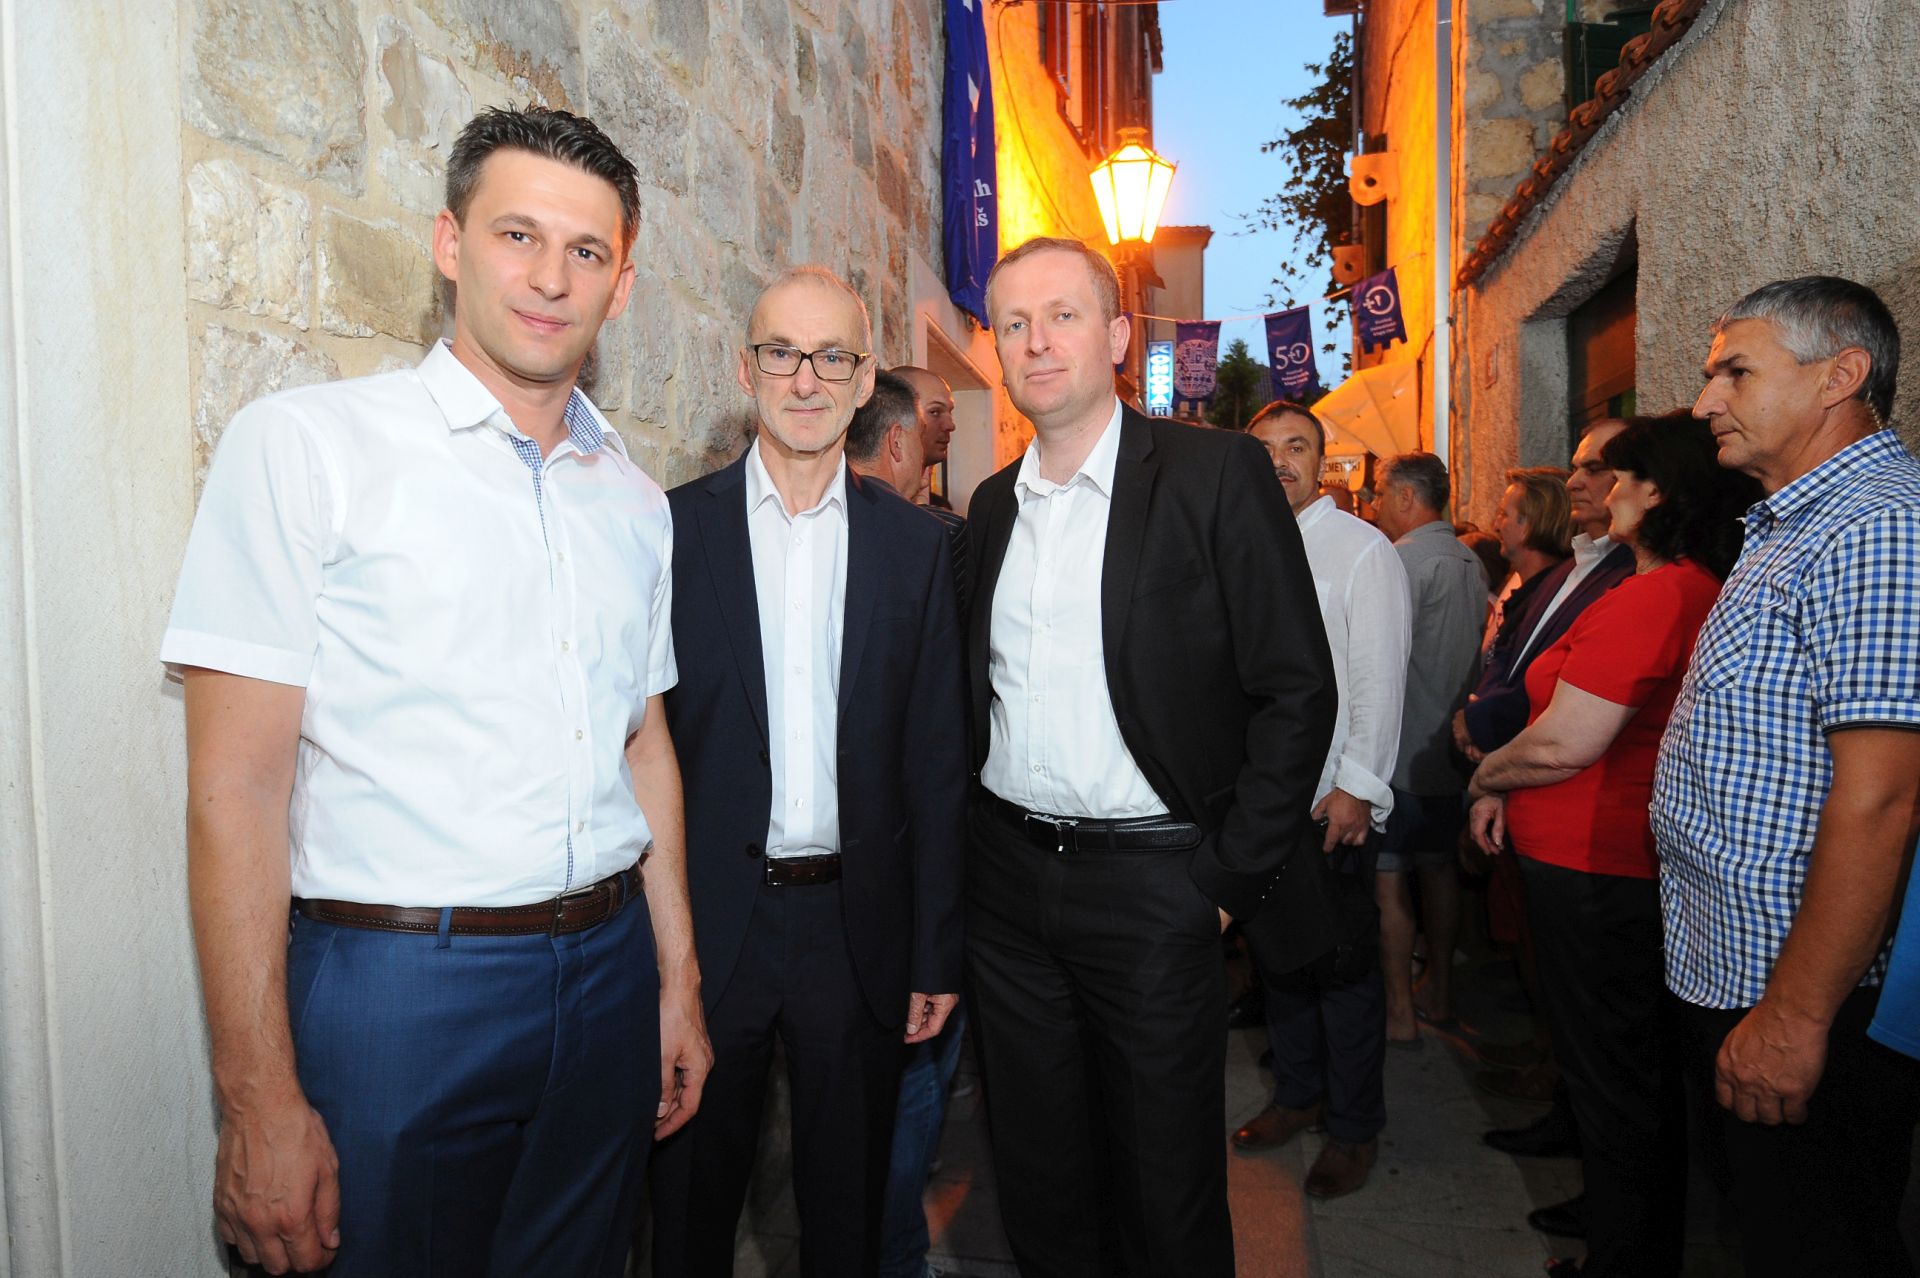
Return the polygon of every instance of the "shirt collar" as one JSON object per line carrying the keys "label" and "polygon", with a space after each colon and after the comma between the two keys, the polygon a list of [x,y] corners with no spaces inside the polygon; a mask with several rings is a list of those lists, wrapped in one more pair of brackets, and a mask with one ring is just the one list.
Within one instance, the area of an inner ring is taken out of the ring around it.
{"label": "shirt collar", "polygon": [[1571,547],[1576,567],[1585,567],[1605,557],[1614,548],[1608,533],[1596,538],[1580,532],[1571,538]]}
{"label": "shirt collar", "polygon": [[[782,514],[786,516],[786,507],[763,460],[760,440],[756,438],[749,450],[745,470],[745,481],[747,510],[750,514],[770,499]],[[837,507],[843,517],[846,510],[845,486],[846,482],[846,464],[843,454],[832,479],[818,502],[795,518],[814,514],[829,506]]]}
{"label": "shirt collar", "polygon": [[1120,439],[1121,405],[1115,397],[1112,411],[1101,436],[1074,474],[1066,483],[1055,485],[1041,476],[1038,438],[1031,444],[1024,455],[1015,482],[1016,491],[1023,490],[1028,494],[1044,496],[1084,480],[1107,497],[1111,498]]}
{"label": "shirt collar", "polygon": [[1303,532],[1321,520],[1328,511],[1335,508],[1332,497],[1322,494],[1298,513],[1297,522]]}
{"label": "shirt collar", "polygon": [[1404,533],[1399,540],[1399,544],[1407,543],[1416,538],[1443,535],[1450,538],[1456,538],[1452,525],[1443,519],[1433,519]]}
{"label": "shirt collar", "polygon": [[[416,370],[421,382],[440,409],[451,432],[488,424],[498,419],[502,428],[518,434],[499,402],[471,370],[454,355],[448,342],[441,340],[434,343]],[[600,450],[610,438],[619,443],[600,414],[577,385],[571,391],[563,414],[570,443],[578,453],[589,454]]]}
{"label": "shirt collar", "polygon": [[1748,512],[1749,522],[1758,519],[1763,523],[1784,521],[1801,511],[1850,486],[1856,478],[1906,454],[1904,447],[1891,429],[1880,429],[1847,446],[1812,469],[1754,505]]}

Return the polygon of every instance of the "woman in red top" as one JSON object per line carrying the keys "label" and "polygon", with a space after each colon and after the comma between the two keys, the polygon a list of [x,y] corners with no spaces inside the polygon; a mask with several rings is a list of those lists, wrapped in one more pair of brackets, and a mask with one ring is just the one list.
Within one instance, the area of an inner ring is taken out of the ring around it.
{"label": "woman in red top", "polygon": [[1497,855],[1506,836],[1518,851],[1556,1050],[1569,1092],[1585,1165],[1588,1244],[1587,1262],[1552,1261],[1548,1273],[1666,1278],[1681,1271],[1685,1133],[1676,1081],[1659,1027],[1664,991],[1661,917],[1648,808],[1658,746],[1701,626],[1739,549],[1739,512],[1762,495],[1751,479],[1720,469],[1708,425],[1678,413],[1634,420],[1605,446],[1603,461],[1614,470],[1611,537],[1635,550],[1637,574],[1592,604],[1559,641],[1536,658],[1525,679],[1532,715],[1524,732],[1482,762],[1473,778],[1471,827],[1483,850]]}

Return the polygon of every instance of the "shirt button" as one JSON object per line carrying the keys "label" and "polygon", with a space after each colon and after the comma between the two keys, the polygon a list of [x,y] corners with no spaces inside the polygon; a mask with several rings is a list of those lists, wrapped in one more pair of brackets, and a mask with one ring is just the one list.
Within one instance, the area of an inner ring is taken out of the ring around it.
{"label": "shirt button", "polygon": [[804,809],[806,805],[806,801],[803,799],[796,799],[794,802],[794,806],[798,809]]}
{"label": "shirt button", "polygon": [[574,733],[574,737],[576,741],[583,740],[584,735],[583,730],[576,729]]}
{"label": "shirt button", "polygon": [[564,551],[557,551],[557,559],[561,562],[565,562],[566,558],[566,555]]}
{"label": "shirt button", "polygon": [[586,824],[585,820],[577,820],[575,828],[576,832],[583,832]]}
{"label": "shirt button", "polygon": [[563,652],[570,652],[570,641],[566,640],[563,640],[560,646]]}
{"label": "shirt button", "polygon": [[1038,764],[1034,764],[1031,769],[1033,773],[1038,774],[1042,773],[1044,770],[1043,765]]}

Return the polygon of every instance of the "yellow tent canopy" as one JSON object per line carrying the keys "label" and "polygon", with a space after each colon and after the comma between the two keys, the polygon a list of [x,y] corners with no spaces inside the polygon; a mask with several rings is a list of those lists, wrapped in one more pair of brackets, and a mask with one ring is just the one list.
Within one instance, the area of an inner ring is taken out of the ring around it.
{"label": "yellow tent canopy", "polygon": [[1312,406],[1329,430],[1327,455],[1351,455],[1365,451],[1383,458],[1418,449],[1418,367],[1416,361],[1406,360],[1360,369]]}

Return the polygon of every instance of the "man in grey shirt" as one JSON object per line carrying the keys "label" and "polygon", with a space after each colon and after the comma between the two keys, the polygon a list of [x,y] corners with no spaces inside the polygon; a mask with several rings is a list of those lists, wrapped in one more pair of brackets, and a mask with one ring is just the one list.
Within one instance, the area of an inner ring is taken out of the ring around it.
{"label": "man in grey shirt", "polygon": [[[1452,714],[1464,706],[1475,679],[1480,642],[1488,609],[1489,583],[1476,555],[1460,542],[1444,516],[1451,496],[1445,463],[1431,453],[1413,452],[1387,459],[1381,466],[1376,526],[1393,541],[1406,571],[1411,595],[1413,641],[1407,676],[1398,760],[1392,780],[1394,803],[1376,863],[1376,892],[1381,914],[1381,961],[1385,980],[1388,1044],[1418,1044],[1417,1016],[1436,1023],[1451,1020],[1451,964],[1459,910],[1454,860],[1465,774],[1451,743]],[[1412,979],[1413,914],[1407,872],[1410,866],[1420,875],[1429,972],[1416,1000]]]}

